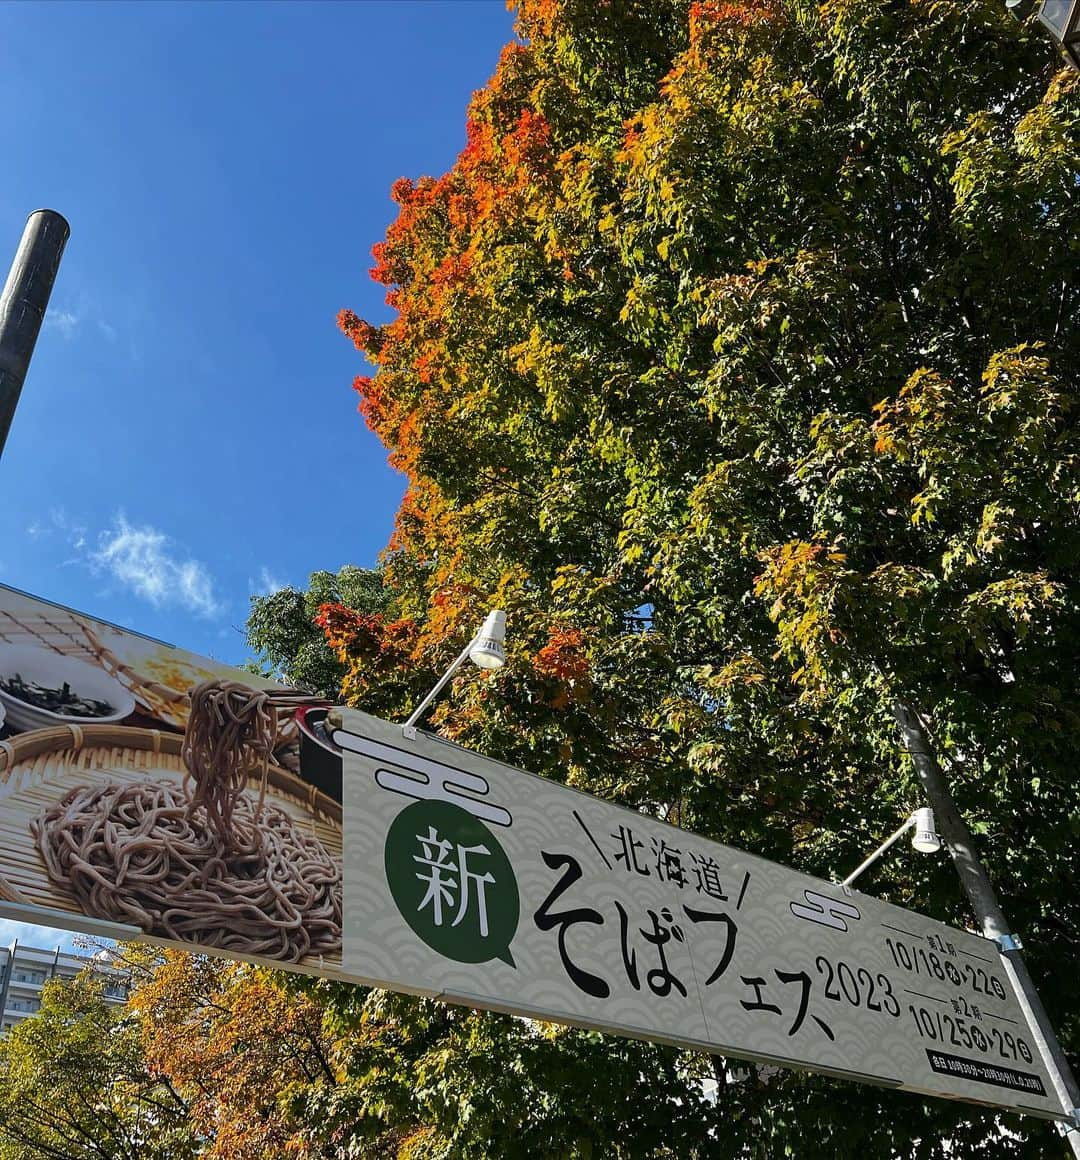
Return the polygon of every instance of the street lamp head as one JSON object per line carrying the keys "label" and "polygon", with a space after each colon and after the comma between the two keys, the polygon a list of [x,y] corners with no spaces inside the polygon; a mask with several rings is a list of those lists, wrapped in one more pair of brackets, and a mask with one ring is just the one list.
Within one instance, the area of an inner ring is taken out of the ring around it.
{"label": "street lamp head", "polygon": [[491,610],[469,649],[469,658],[479,667],[490,670],[501,667],[506,661],[505,647],[506,613],[502,610]]}
{"label": "street lamp head", "polygon": [[855,871],[842,881],[841,885],[848,887],[867,869],[898,841],[909,830],[913,830],[912,845],[918,852],[929,853],[937,852],[941,847],[941,841],[937,833],[932,808],[922,807],[910,814],[901,826],[882,843]]}
{"label": "street lamp head", "polygon": [[915,811],[913,816],[914,822],[914,831],[912,839],[912,845],[915,850],[924,853],[935,853],[941,849],[941,840],[936,831],[934,815],[932,808],[924,807]]}
{"label": "street lamp head", "polygon": [[1050,32],[1053,37],[1062,47],[1071,65],[1080,70],[1080,0],[1042,0],[1038,14],[1038,19]]}
{"label": "street lamp head", "polygon": [[412,738],[416,736],[416,726],[424,712],[450,680],[467,657],[479,667],[490,670],[496,669],[504,665],[506,660],[505,645],[506,613],[501,610],[492,610],[479,630],[423,700],[419,703],[403,726],[404,736]]}

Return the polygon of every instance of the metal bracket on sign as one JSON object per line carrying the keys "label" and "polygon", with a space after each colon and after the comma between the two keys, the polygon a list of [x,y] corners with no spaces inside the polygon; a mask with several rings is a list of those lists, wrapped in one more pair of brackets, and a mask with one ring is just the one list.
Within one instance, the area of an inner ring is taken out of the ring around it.
{"label": "metal bracket on sign", "polygon": [[1021,950],[1023,945],[1019,937],[1013,934],[1006,933],[992,939],[1002,952]]}

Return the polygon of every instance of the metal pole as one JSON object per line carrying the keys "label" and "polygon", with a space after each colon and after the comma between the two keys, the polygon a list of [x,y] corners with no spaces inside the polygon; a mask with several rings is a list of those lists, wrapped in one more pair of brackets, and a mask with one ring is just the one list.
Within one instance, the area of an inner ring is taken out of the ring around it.
{"label": "metal pole", "polygon": [[28,367],[44,317],[63,251],[70,232],[68,222],[56,211],[42,209],[30,214],[0,298],[0,456],[3,451]]}
{"label": "metal pole", "polygon": [[916,824],[916,817],[913,813],[895,832],[870,855],[846,878],[841,882],[841,886],[851,886],[855,880],[881,857],[904,834]]}
{"label": "metal pole", "polygon": [[415,727],[426,709],[436,698],[458,669],[468,657],[471,650],[476,641],[475,634],[453,663],[446,671],[429,693],[416,708],[402,727],[404,736],[411,739],[415,737]]}
{"label": "metal pole", "polygon": [[927,733],[918,715],[898,700],[892,709],[903,739],[936,818],[938,831],[948,848],[970,902],[981,924],[983,935],[997,944],[1003,968],[1011,981],[1062,1106],[1073,1117],[1065,1133],[1074,1156],[1080,1157],[1080,1089],[1057,1039],[1020,952],[1019,940],[1010,932],[1008,921],[999,903],[992,885],[976,853],[973,838],[957,809],[944,774],[932,751]]}

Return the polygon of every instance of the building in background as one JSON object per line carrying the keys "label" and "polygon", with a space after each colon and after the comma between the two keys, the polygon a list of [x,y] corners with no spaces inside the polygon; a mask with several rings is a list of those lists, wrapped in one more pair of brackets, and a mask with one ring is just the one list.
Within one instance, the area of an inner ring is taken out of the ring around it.
{"label": "building in background", "polygon": [[6,948],[0,949],[0,1030],[6,1031],[39,1009],[41,991],[45,983],[52,978],[71,979],[88,967],[101,975],[104,982],[104,995],[107,1001],[119,1005],[125,1001],[128,991],[128,973],[115,966],[107,949],[85,955],[64,952],[58,947],[52,950],[21,945],[16,941]]}

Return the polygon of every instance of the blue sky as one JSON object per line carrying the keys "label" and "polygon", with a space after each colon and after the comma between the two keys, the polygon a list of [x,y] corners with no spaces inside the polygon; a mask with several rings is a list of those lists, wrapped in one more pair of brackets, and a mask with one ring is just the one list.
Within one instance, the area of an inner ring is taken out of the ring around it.
{"label": "blue sky", "polygon": [[512,16],[499,0],[363,3],[22,4],[5,6],[0,44],[0,153],[6,161],[0,191],[0,264],[5,271],[29,210],[48,205],[69,218],[72,234],[0,469],[0,580],[229,663],[247,656],[241,631],[251,593],[286,583],[303,585],[312,569],[372,563],[387,541],[403,484],[357,413],[351,382],[365,364],[335,325],[336,312],[346,306],[375,321],[387,317],[382,288],[369,280],[370,250],[394,215],[388,189],[397,176],[444,172],[463,145],[466,102],[493,72],[501,46],[512,38]]}
{"label": "blue sky", "polygon": [[[370,250],[394,215],[388,189],[397,176],[444,172],[463,146],[466,102],[494,71],[501,46],[512,38],[512,17],[500,0],[337,3],[25,4],[4,6],[0,46],[0,135],[0,265],[5,273],[29,211],[46,205],[66,215],[73,230],[0,468],[0,581],[229,663],[248,655],[241,631],[251,594],[347,563],[372,564],[388,538],[403,484],[357,413],[351,380],[365,365],[334,323],[346,305],[375,322],[387,317],[382,288],[369,280]],[[72,936],[0,919],[0,939],[70,947]]]}

